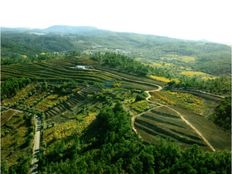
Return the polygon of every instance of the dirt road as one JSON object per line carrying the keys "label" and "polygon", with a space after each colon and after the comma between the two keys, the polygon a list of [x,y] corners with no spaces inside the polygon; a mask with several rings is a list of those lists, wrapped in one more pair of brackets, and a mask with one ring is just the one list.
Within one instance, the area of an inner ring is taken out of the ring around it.
{"label": "dirt road", "polygon": [[40,135],[41,131],[40,133],[41,129],[41,118],[37,116],[35,116],[35,134],[33,144],[33,155],[31,165],[31,172],[29,173],[34,174],[38,173],[38,160],[39,162],[38,158],[40,147]]}
{"label": "dirt road", "polygon": [[215,149],[208,141],[197,128],[194,127],[189,121],[185,119],[183,115],[181,114],[176,110],[168,106],[164,106],[168,108],[179,115],[182,120],[194,130],[195,133],[196,131],[196,135],[197,133],[200,138],[201,136],[201,138],[209,148],[213,151],[215,151]]}
{"label": "dirt road", "polygon": [[[138,135],[139,135],[134,125],[134,124],[136,117],[140,116],[147,112],[149,112],[154,109],[158,107],[160,107],[164,105],[157,106],[157,105],[153,107],[148,110],[136,115],[132,116],[131,119],[131,125],[134,132]],[[149,100],[151,97],[150,93],[149,92],[159,91],[162,90],[162,87],[158,85],[156,85],[158,88],[154,90],[149,91],[145,91],[145,92],[147,95],[146,100],[150,102]]]}
{"label": "dirt road", "polygon": [[[169,106],[161,104],[157,102],[154,102],[150,101],[151,96],[150,93],[151,92],[159,91],[162,90],[162,87],[158,85],[157,84],[158,89],[147,91],[144,92],[148,95],[146,99],[146,100],[152,103],[157,104],[161,107],[164,106],[162,107],[166,107],[168,108],[174,112],[189,126],[193,129],[193,130],[205,143],[212,151],[216,151],[215,149],[209,142],[202,134],[199,130],[192,125],[183,115],[176,110],[172,108]],[[136,128],[135,130],[134,124],[136,117],[137,117],[144,114],[144,113],[148,112],[153,109],[155,109],[155,107],[154,107],[150,109],[149,110],[139,114],[132,117],[131,122],[132,120],[132,128],[136,134],[138,134]]]}

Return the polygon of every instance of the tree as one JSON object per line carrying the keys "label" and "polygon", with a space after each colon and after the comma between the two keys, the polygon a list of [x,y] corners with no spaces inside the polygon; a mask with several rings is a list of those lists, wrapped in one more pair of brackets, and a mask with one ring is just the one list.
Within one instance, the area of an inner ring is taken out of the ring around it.
{"label": "tree", "polygon": [[1,173],[4,174],[8,174],[9,170],[9,168],[6,160],[2,161],[1,162]]}
{"label": "tree", "polygon": [[227,97],[216,107],[215,112],[214,118],[213,118],[215,123],[224,128],[230,130],[231,128],[231,97]]}

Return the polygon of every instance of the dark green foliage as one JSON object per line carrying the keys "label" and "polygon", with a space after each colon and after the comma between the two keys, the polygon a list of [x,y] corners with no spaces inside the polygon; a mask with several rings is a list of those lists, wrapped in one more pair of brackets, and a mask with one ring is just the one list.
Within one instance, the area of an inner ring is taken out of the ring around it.
{"label": "dark green foliage", "polygon": [[7,32],[3,32],[1,33],[2,45],[2,57],[7,58],[16,58],[16,59],[20,57],[20,55],[26,55],[30,58],[32,57],[36,57],[36,55],[42,52],[58,52],[71,50],[69,49],[73,47],[69,40],[65,37],[58,35],[50,34],[52,35],[39,35],[27,33]]}
{"label": "dark green foliage", "polygon": [[11,97],[15,95],[17,91],[21,89],[30,83],[32,81],[28,78],[10,78],[12,79],[8,79],[2,83],[1,88],[1,95],[2,99]]}
{"label": "dark green foliage", "polygon": [[[147,173],[151,174],[158,173],[168,174],[179,173],[189,173],[193,174],[198,173],[230,173],[230,168],[231,158],[229,152],[207,152],[200,150],[196,145],[189,149],[181,149],[175,144],[164,141],[162,141],[154,145],[149,145],[142,142],[137,138],[130,127],[130,117],[124,110],[121,104],[117,103],[113,108],[109,106],[103,109],[97,117],[97,119],[90,128],[83,137],[79,138],[77,136],[69,137],[75,140],[75,142],[71,148],[65,149],[64,144],[68,143],[68,138],[59,142],[54,148],[53,152],[54,158],[47,158],[51,155],[45,156],[41,159],[41,173],[75,173],[113,173],[132,173],[130,174]],[[56,157],[58,154],[59,158]]]}
{"label": "dark green foliage", "polygon": [[227,97],[216,107],[215,112],[214,118],[213,118],[215,123],[224,128],[230,130],[231,128],[231,97]]}
{"label": "dark green foliage", "polygon": [[92,54],[92,58],[97,61],[101,64],[119,70],[123,72],[126,72],[130,74],[135,74],[143,76],[147,75],[149,72],[150,67],[143,64],[135,60],[124,55],[117,53],[111,52],[101,53],[99,52],[93,55]]}
{"label": "dark green foliage", "polygon": [[123,111],[123,109],[121,105],[117,103],[113,110],[109,107],[103,110],[97,117],[97,118],[101,124],[101,127],[99,128],[100,134],[100,138],[99,136],[100,141],[103,140],[101,141],[105,143],[109,142],[113,143],[118,141],[121,137],[130,137],[130,135],[132,132],[127,130],[130,130],[127,119],[128,119],[129,115]]}
{"label": "dark green foliage", "polygon": [[139,92],[136,96],[136,100],[135,101],[145,100],[147,98],[147,94],[144,92],[140,93]]}
{"label": "dark green foliage", "polygon": [[[190,42],[162,37],[140,35],[125,33],[117,33],[101,31],[77,35],[71,34],[66,35],[46,34],[41,36],[27,32],[23,33],[7,32],[2,32],[2,64],[19,64],[50,61],[58,56],[69,59],[75,58],[80,55],[79,51],[82,50],[90,49],[92,54],[92,58],[103,66],[123,72],[143,77],[150,73],[171,78],[179,78],[181,83],[170,82],[168,87],[173,88],[198,89],[221,94],[230,93],[230,79],[224,77],[213,80],[204,81],[196,78],[188,78],[177,76],[177,71],[165,67],[157,68],[152,68],[127,56],[113,52],[99,53],[97,52],[109,47],[111,51],[118,49],[124,52],[130,52],[132,56],[154,61],[169,55],[188,56],[196,57],[196,63],[188,63],[178,60],[164,60],[179,66],[190,67],[195,70],[201,70],[205,72],[216,74],[226,74],[230,73],[230,48],[224,45],[199,42]],[[132,130],[131,125],[131,116],[123,109],[122,105],[118,103],[114,105],[113,97],[109,97],[103,93],[98,93],[97,97],[93,97],[93,102],[98,101],[110,105],[102,109],[97,118],[89,127],[81,137],[75,135],[58,140],[51,144],[50,151],[45,154],[42,147],[39,161],[40,173],[64,173],[95,173],[171,173],[230,173],[231,156],[229,152],[217,152],[213,153],[203,151],[195,146],[189,149],[180,149],[180,147],[170,142],[162,141],[152,145],[146,144],[139,139]],[[92,82],[101,80],[106,81],[104,74],[99,71],[97,78],[87,71],[74,72],[74,70],[64,68],[62,74],[58,66],[40,63],[41,64],[28,64],[24,66],[17,65],[11,69],[16,67],[19,72],[24,72],[23,76],[30,77],[26,72],[33,70],[34,75],[41,80],[48,78],[55,80],[60,79],[61,83],[49,86],[47,82],[43,82],[38,85],[40,91],[46,90],[63,95],[70,94],[75,86],[73,82],[63,83],[63,79],[80,79],[84,81],[88,80]],[[2,98],[12,97],[20,89],[30,83],[30,79],[19,79],[16,78],[7,80],[2,83]],[[22,158],[17,165],[8,168],[6,163],[1,166],[2,173],[27,173],[30,162],[30,158]],[[228,113],[230,106],[228,100],[216,109],[216,117],[215,122],[223,126],[228,126],[225,122],[230,123]],[[147,97],[143,94],[136,95],[136,101],[142,100]],[[26,146],[30,143],[31,136],[29,134]],[[9,73],[11,66],[5,66],[9,68],[4,71]],[[34,68],[24,68],[29,65]],[[95,49],[96,45],[100,45],[100,47]],[[73,66],[68,63],[66,67]],[[47,65],[46,69],[40,68]]]}
{"label": "dark green foliage", "polygon": [[[46,30],[34,31],[26,30],[21,32],[13,29],[11,31],[3,30],[1,35],[2,43],[2,64],[7,64],[12,63],[12,58],[19,62],[23,62],[26,60],[20,57],[23,55],[27,55],[29,59],[34,58],[42,52],[57,52],[61,53],[69,51],[82,51],[88,49],[94,52],[103,51],[107,48],[109,50],[115,50],[125,52],[126,54],[130,53],[133,57],[140,57],[145,60],[152,61],[160,60],[162,58],[166,62],[174,63],[179,66],[190,67],[197,71],[201,71],[216,75],[227,74],[231,74],[231,62],[230,60],[231,50],[229,46],[220,44],[204,42],[198,42],[188,41],[156,36],[127,33],[118,33],[94,29],[88,30],[83,29],[82,31],[68,32],[66,31],[73,31],[73,28],[67,26],[57,33],[56,30]],[[185,56],[191,56],[196,58],[196,61],[190,63],[181,61],[178,59],[165,59],[165,57],[170,57],[170,55]],[[40,31],[42,35],[35,34]]]}
{"label": "dark green foliage", "polygon": [[1,173],[4,174],[8,174],[9,168],[6,160],[3,160],[1,163]]}
{"label": "dark green foliage", "polygon": [[31,162],[31,158],[29,157],[24,156],[18,161],[17,165],[12,166],[8,169],[7,167],[6,169],[6,164],[4,161],[3,165],[4,163],[4,168],[1,168],[1,172],[4,174],[18,174],[19,172],[19,174],[23,173],[21,174],[28,173],[29,171]]}
{"label": "dark green foliage", "polygon": [[191,89],[207,91],[207,92],[219,94],[230,94],[231,90],[231,84],[230,80],[232,80],[228,77],[220,77],[215,79],[207,80],[203,80],[199,78],[187,77],[181,77],[179,78],[180,82],[172,81],[168,83],[167,88],[171,89],[172,88],[176,88]]}

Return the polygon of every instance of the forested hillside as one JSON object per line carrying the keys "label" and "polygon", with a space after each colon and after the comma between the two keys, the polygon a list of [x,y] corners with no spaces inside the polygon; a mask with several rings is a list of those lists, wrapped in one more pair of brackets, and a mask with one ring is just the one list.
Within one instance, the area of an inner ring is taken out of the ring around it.
{"label": "forested hillside", "polygon": [[231,126],[231,72],[230,47],[221,44],[198,41],[189,41],[163,37],[130,33],[120,33],[102,30],[92,27],[81,27],[53,26],[46,29],[12,29],[2,28],[1,69],[1,174],[28,173],[52,174],[79,173],[101,174],[105,173],[122,174],[157,174],[229,174],[231,170],[231,134],[229,130]]}
{"label": "forested hillside", "polygon": [[102,30],[91,27],[78,27],[58,26],[54,26],[43,30],[42,29],[30,30],[24,29],[18,30],[3,28],[2,33],[2,64],[7,57],[16,57],[18,58],[25,55],[29,57],[33,57],[42,52],[53,51],[51,52],[84,51],[88,53],[99,51],[118,51],[124,54],[131,55],[148,62],[161,60],[168,63],[173,63],[179,66],[191,67],[195,70],[217,75],[226,74],[230,73],[230,60],[231,50],[229,46],[213,43],[181,40],[163,37],[130,33],[119,33]]}

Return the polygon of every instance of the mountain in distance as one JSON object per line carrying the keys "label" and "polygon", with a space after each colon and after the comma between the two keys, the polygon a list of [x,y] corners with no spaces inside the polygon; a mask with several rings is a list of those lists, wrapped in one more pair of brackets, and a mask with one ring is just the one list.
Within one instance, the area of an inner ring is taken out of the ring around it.
{"label": "mountain in distance", "polygon": [[[130,56],[148,61],[161,60],[170,63],[174,62],[182,66],[184,62],[196,70],[200,70],[212,74],[226,74],[231,72],[230,63],[230,54],[231,50],[228,45],[203,41],[196,41],[184,40],[160,36],[139,34],[135,33],[117,32],[99,29],[95,27],[87,26],[77,26],[55,25],[44,29],[11,28],[2,28],[2,49],[4,54],[3,56],[9,57],[13,56],[12,52],[15,48],[15,53],[19,53],[23,55],[34,54],[38,54],[38,52],[55,51],[53,52],[74,51],[87,51],[87,53],[101,51],[119,51]],[[186,62],[180,61],[179,57],[188,56],[193,57],[194,61]],[[16,48],[15,45],[19,45]]]}
{"label": "mountain in distance", "polygon": [[29,32],[34,33],[32,32],[41,33],[48,33],[65,34],[72,34],[85,33],[92,32],[101,31],[101,30],[95,27],[89,26],[76,26],[58,25],[54,25],[47,28],[42,29],[34,28],[35,29],[27,28],[14,28],[2,27],[1,30],[3,32]]}

